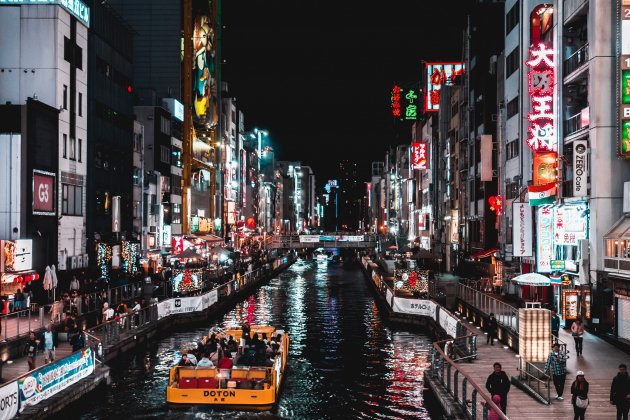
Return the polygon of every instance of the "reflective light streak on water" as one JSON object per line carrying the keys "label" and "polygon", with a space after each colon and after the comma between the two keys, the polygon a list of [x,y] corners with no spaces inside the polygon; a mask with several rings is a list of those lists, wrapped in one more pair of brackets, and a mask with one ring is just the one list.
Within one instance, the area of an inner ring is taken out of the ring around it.
{"label": "reflective light streak on water", "polygon": [[118,418],[148,418],[159,416],[176,418],[430,418],[423,404],[422,373],[428,364],[429,338],[420,333],[391,328],[384,323],[361,272],[357,269],[344,270],[338,265],[300,260],[291,267],[211,325],[240,326],[244,319],[253,324],[270,324],[287,329],[291,337],[290,357],[279,404],[270,412],[238,412],[201,407],[170,409],[164,401],[169,369],[179,358],[179,350],[184,346],[190,346],[206,334],[207,328],[179,328],[168,337],[151,344],[147,349],[123,358],[113,366],[111,386],[70,407],[66,413],[79,415],[83,419]]}

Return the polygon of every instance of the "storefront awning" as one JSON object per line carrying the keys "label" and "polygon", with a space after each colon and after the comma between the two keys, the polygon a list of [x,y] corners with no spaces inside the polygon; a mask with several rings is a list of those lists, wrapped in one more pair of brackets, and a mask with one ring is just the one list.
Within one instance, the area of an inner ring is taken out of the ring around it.
{"label": "storefront awning", "polygon": [[472,254],[471,257],[473,259],[479,259],[491,256],[493,254],[499,250],[496,248],[492,248],[487,250],[486,250]]}
{"label": "storefront awning", "polygon": [[548,286],[551,284],[549,278],[543,275],[536,273],[527,273],[515,277],[510,280],[520,285],[535,286]]}
{"label": "storefront awning", "polygon": [[630,217],[626,216],[622,216],[604,236],[604,239],[630,239]]}

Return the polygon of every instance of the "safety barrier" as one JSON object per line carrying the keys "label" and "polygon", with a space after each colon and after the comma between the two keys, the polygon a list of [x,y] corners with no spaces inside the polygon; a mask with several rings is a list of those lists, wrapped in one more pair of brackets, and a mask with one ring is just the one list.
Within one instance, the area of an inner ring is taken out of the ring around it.
{"label": "safety barrier", "polygon": [[494,313],[498,323],[518,334],[519,323],[518,310],[517,308],[481,291],[476,290],[468,286],[461,284],[457,284],[457,297],[461,300],[472,306],[482,312],[487,314]]}

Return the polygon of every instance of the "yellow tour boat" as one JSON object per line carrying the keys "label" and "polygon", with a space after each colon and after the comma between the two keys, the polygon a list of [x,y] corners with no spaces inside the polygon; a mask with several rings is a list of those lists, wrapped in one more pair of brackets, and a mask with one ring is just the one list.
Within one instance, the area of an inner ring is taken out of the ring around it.
{"label": "yellow tour boat", "polygon": [[[168,385],[166,391],[166,402],[173,405],[212,405],[231,408],[259,410],[270,410],[278,400],[280,388],[284,375],[289,345],[289,336],[285,331],[277,329],[271,326],[251,326],[251,335],[258,333],[260,338],[264,332],[269,337],[279,337],[279,350],[273,359],[273,366],[239,366],[235,365],[230,369],[219,369],[215,367],[175,366],[170,370]],[[242,333],[240,329],[232,329],[224,332],[225,337],[233,336],[236,341],[240,341]]]}

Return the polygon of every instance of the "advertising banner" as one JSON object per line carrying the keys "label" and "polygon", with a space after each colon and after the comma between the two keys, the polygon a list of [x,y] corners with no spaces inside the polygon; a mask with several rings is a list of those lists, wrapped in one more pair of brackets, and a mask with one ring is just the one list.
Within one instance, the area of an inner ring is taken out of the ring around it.
{"label": "advertising banner", "polygon": [[457,336],[457,326],[458,320],[454,317],[447,311],[441,308],[440,307],[439,316],[439,322],[440,326],[444,329],[449,336],[456,338]]}
{"label": "advertising banner", "polygon": [[532,219],[531,208],[528,203],[517,203],[513,203],[513,256],[517,257],[532,256]]}
{"label": "advertising banner", "polygon": [[464,69],[464,62],[430,62],[426,64],[426,87],[424,101],[424,106],[425,112],[435,112],[439,111],[440,90],[443,85],[452,85],[457,76],[463,75]]}
{"label": "advertising banner", "polygon": [[16,416],[18,412],[18,382],[14,381],[0,388],[0,420],[7,420],[12,418]]}
{"label": "advertising banner", "polygon": [[173,314],[186,313],[194,312],[202,310],[202,296],[193,296],[195,297],[190,297],[169,299],[158,303],[158,320]]}
{"label": "advertising banner", "polygon": [[587,140],[578,140],[573,143],[573,193],[574,197],[582,197],[587,195],[587,181],[588,177],[587,162]]}
{"label": "advertising banner", "polygon": [[[218,301],[218,294],[216,289],[212,289],[209,293],[202,295],[202,309],[205,309],[210,307],[215,303]],[[227,287],[230,288],[230,286]]]}
{"label": "advertising banner", "polygon": [[395,297],[394,300],[394,304],[393,308],[394,312],[411,314],[425,316],[430,317],[435,320],[436,318],[436,307],[435,303],[429,300],[410,299]]}
{"label": "advertising banner", "polygon": [[33,215],[56,215],[55,197],[56,191],[55,186],[56,182],[55,174],[43,171],[33,170]]}
{"label": "advertising banner", "polygon": [[300,235],[299,238],[301,243],[312,243],[319,242],[320,238],[320,236],[318,235]]}
{"label": "advertising banner", "polygon": [[553,221],[554,245],[570,245],[577,246],[579,240],[587,238],[587,218],[585,215],[586,206],[582,205],[564,205],[554,208]]}
{"label": "advertising banner", "polygon": [[538,219],[537,232],[537,253],[536,257],[537,265],[537,272],[542,273],[547,273],[551,272],[551,261],[553,258],[553,225],[552,208],[549,206],[538,207],[537,214]]}
{"label": "advertising banner", "polygon": [[52,396],[91,374],[94,370],[94,357],[91,349],[87,347],[84,351],[78,352],[59,361],[47,365],[30,375],[18,380],[20,408],[20,412],[28,405],[35,405],[44,400]]}
{"label": "advertising banner", "polygon": [[493,146],[492,143],[492,135],[482,135],[481,138],[481,181],[492,181],[493,176],[492,155]]}

